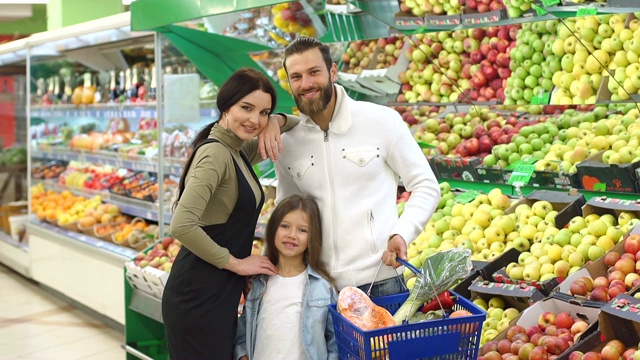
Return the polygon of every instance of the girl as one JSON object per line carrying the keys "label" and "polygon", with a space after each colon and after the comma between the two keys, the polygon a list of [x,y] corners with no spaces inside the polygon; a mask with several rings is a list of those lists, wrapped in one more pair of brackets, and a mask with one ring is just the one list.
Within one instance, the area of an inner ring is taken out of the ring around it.
{"label": "girl", "polygon": [[315,360],[338,359],[337,348],[331,315],[328,310],[328,305],[337,301],[337,295],[333,281],[324,264],[319,260],[322,243],[321,222],[317,203],[309,197],[294,195],[282,201],[273,212],[266,227],[266,255],[277,268],[278,275],[261,275],[251,280],[251,290],[247,297],[243,313],[240,317],[236,340],[235,354],[237,359],[306,359]]}
{"label": "girl", "polygon": [[170,227],[171,234],[184,244],[175,261],[163,294],[162,313],[171,360],[224,359],[232,359],[237,322],[237,308],[247,275],[265,274],[272,275],[276,273],[276,269],[266,256],[250,256],[256,223],[264,200],[264,194],[250,163],[262,161],[257,154],[258,145],[256,138],[266,126],[269,117],[276,106],[276,91],[267,77],[255,69],[244,68],[237,71],[221,86],[217,98],[217,105],[221,115],[220,122],[206,126],[195,138],[193,152],[188,160],[179,184],[179,193]]}

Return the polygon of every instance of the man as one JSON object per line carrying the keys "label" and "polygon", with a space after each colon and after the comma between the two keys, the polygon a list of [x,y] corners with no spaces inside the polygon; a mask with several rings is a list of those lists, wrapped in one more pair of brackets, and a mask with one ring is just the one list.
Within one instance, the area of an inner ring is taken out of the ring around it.
{"label": "man", "polygon": [[[394,269],[401,265],[394,260],[398,257],[406,260],[407,244],[418,236],[435,210],[440,198],[438,183],[425,157],[397,112],[385,106],[350,99],[342,87],[334,83],[337,77],[337,66],[332,62],[329,48],[313,38],[300,37],[286,47],[284,63],[295,101],[301,113],[301,123],[282,136],[283,153],[275,164],[278,181],[276,203],[295,193],[310,195],[318,201],[322,217],[323,247],[321,256],[336,281],[339,290],[347,286],[358,286],[366,292],[372,282],[371,297],[382,296],[404,291],[403,279]],[[412,194],[399,220],[396,208],[398,177]],[[381,255],[384,263],[393,267],[380,266]]]}

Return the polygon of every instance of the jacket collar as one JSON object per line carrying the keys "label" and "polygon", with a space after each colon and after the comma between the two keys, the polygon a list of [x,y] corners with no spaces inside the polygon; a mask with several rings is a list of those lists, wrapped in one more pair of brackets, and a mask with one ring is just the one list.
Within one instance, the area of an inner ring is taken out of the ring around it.
{"label": "jacket collar", "polygon": [[213,127],[210,133],[209,137],[218,140],[229,148],[235,150],[236,152],[239,151],[244,143],[245,142],[241,139],[234,133],[230,130],[224,128],[220,125],[217,122]]}
{"label": "jacket collar", "polygon": [[[336,104],[329,127],[329,132],[340,134],[346,133],[350,128],[352,121],[349,109],[349,98],[343,87],[337,84],[334,84],[334,91],[336,95]],[[307,126],[319,127],[312,118],[305,114],[301,113],[300,116],[303,123]]]}
{"label": "jacket collar", "polygon": [[[308,266],[307,267],[307,272],[309,277],[317,278],[319,279],[323,277],[315,271],[312,267]],[[260,281],[265,285],[269,276],[270,275],[262,274],[258,276],[253,278],[255,282],[256,281]]]}

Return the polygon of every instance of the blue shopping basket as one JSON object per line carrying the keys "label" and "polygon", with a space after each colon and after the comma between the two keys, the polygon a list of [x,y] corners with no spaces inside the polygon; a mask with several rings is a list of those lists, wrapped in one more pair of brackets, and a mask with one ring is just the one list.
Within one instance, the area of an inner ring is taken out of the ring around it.
{"label": "blue shopping basket", "polygon": [[[470,301],[451,291],[451,295],[456,297],[453,310],[468,310],[472,315],[468,316],[433,320],[410,324],[404,324],[375,330],[363,331],[337,312],[336,304],[330,305],[329,310],[332,316],[340,359],[378,360],[455,359],[464,359],[475,360],[478,356],[482,326],[486,313]],[[409,292],[395,295],[385,296],[371,299],[375,304],[388,310],[392,315],[396,312],[408,297]]]}

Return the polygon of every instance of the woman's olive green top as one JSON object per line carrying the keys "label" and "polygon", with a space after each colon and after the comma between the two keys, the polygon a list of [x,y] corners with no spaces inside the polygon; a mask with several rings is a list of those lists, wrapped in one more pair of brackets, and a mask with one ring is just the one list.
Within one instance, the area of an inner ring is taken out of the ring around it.
{"label": "woman's olive green top", "polygon": [[[238,196],[238,180],[235,170],[234,159],[250,185],[256,198],[256,205],[260,200],[260,185],[253,180],[252,169],[247,166],[240,156],[240,150],[244,151],[252,164],[263,161],[258,152],[258,142],[257,138],[250,142],[246,142],[237,137],[232,131],[223,128],[216,124],[208,137],[220,141],[202,145],[195,154],[185,180],[185,188],[175,209],[170,227],[170,233],[192,252],[204,260],[219,268],[223,268],[229,260],[229,251],[219,245],[208,236],[201,227],[205,226],[225,223],[233,210]],[[297,118],[289,116],[285,125],[281,128],[281,132],[285,132],[296,126],[300,122]]]}

